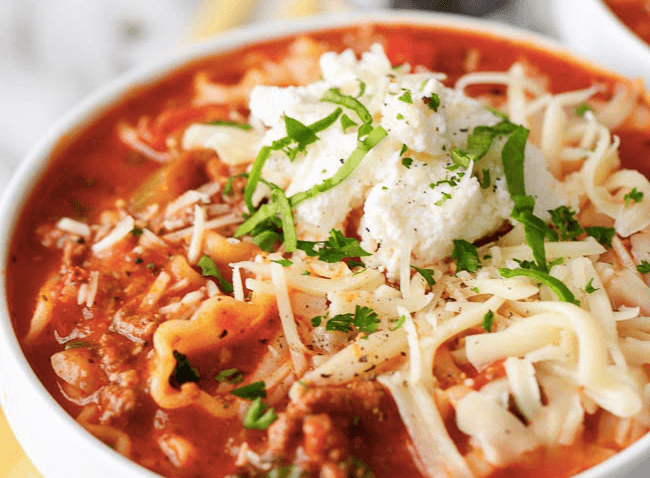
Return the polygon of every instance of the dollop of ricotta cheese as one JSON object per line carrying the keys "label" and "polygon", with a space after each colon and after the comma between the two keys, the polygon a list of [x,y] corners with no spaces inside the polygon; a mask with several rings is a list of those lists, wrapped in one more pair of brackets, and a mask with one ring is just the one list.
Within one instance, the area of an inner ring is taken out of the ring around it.
{"label": "dollop of ricotta cheese", "polygon": [[[339,185],[299,204],[293,213],[299,238],[310,240],[325,240],[331,229],[346,229],[353,217],[359,218],[357,231],[364,249],[374,254],[364,260],[368,266],[384,270],[390,279],[398,278],[401,257],[406,246],[410,252],[410,263],[421,268],[436,263],[451,254],[454,238],[471,242],[497,231],[510,216],[513,204],[507,189],[500,154],[506,139],[497,137],[486,155],[475,164],[455,169],[451,154],[452,148],[466,148],[468,137],[476,126],[492,126],[503,120],[463,92],[443,86],[444,75],[433,73],[410,73],[410,65],[392,67],[381,46],[375,45],[358,59],[351,49],[340,54],[326,53],[321,58],[322,80],[305,86],[297,87],[258,86],[252,91],[250,103],[251,121],[261,123],[266,129],[260,147],[286,136],[285,115],[308,125],[330,115],[339,105],[321,100],[328,90],[335,87],[343,94],[355,97],[363,104],[376,123],[386,130],[387,136],[367,154],[356,169]],[[304,191],[334,175],[357,146],[359,118],[352,110],[343,107],[343,112],[356,126],[338,120],[328,128],[318,133],[318,140],[310,144],[293,161],[282,151],[273,151],[263,168],[263,177],[285,189],[288,196]],[[548,218],[545,211],[564,202],[561,186],[548,174],[543,154],[529,143],[525,148],[526,186],[529,194],[543,199],[535,213]],[[258,202],[268,193],[268,189],[260,185],[254,198]]]}

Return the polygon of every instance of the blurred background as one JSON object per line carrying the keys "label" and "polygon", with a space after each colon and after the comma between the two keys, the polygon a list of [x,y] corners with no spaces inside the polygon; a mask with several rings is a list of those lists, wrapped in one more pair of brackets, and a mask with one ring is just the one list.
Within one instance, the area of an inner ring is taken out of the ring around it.
{"label": "blurred background", "polygon": [[[285,19],[319,13],[388,8],[421,9],[480,16],[554,36],[547,12],[548,0],[299,0],[0,0],[0,195],[20,161],[54,122],[93,90],[131,68],[154,60],[188,44],[248,23]],[[36,478],[40,476],[16,443],[0,410],[0,478]]]}
{"label": "blurred background", "polygon": [[417,8],[482,16],[552,35],[543,6],[547,3],[533,0],[228,0],[1,0],[0,11],[0,188],[4,185],[20,160],[56,119],[96,88],[133,67],[167,54],[190,42],[200,40],[241,24],[307,15],[325,11],[365,10],[378,7]]}

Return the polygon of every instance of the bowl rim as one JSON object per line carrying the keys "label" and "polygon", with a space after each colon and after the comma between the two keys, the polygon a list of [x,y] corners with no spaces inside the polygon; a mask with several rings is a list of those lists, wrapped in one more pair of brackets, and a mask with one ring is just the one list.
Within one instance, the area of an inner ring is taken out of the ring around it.
{"label": "bowl rim", "polygon": [[639,36],[619,17],[614,12],[606,3],[604,0],[591,0],[593,6],[599,10],[600,14],[607,18],[607,20],[611,23],[612,27],[616,28],[618,33],[624,36],[625,42],[631,42],[635,49],[635,53],[644,55],[650,60],[650,45]]}
{"label": "bowl rim", "polygon": [[[311,16],[287,22],[280,20],[251,25],[220,34],[196,44],[183,47],[169,55],[139,67],[119,76],[91,93],[60,118],[35,145],[22,161],[10,181],[0,201],[0,223],[6,226],[0,232],[0,270],[6,271],[11,242],[19,216],[23,213],[34,183],[41,178],[46,169],[50,155],[61,139],[69,133],[73,139],[86,122],[100,116],[112,102],[121,98],[133,89],[155,83],[165,76],[198,59],[224,53],[251,45],[304,33],[324,31],[366,23],[419,25],[434,28],[440,27],[479,33],[522,42],[525,48],[535,48],[554,54],[571,57],[580,67],[603,73],[612,78],[623,77],[571,52],[549,37],[494,21],[451,14],[419,11],[381,9],[369,12],[346,12]],[[13,328],[11,316],[8,309],[5,273],[0,285],[0,349],[2,356],[0,371],[12,369],[27,385],[26,393],[32,394],[41,405],[48,408],[48,413],[87,447],[87,451],[104,455],[105,461],[113,461],[112,472],[144,478],[161,476],[105,446],[98,439],[90,439],[88,433],[52,397],[38,378],[25,358]],[[650,456],[650,432],[636,442],[608,459],[578,474],[574,478],[603,478],[609,474],[636,466]],[[4,390],[0,394],[0,401],[8,421],[21,445],[26,444],[28,431],[21,428],[11,409],[8,392]],[[25,451],[38,467],[45,467],[45,462],[35,460],[35,451],[25,447]]]}

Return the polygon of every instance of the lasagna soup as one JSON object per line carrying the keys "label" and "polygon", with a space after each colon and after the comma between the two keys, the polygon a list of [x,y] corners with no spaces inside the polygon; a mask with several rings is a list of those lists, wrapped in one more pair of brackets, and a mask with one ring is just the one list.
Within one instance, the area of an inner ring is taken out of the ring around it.
{"label": "lasagna soup", "polygon": [[139,464],[167,477],[568,477],[607,459],[645,434],[650,424],[650,185],[647,181],[650,115],[640,83],[613,77],[561,56],[483,34],[412,26],[375,26],[316,33],[311,36],[279,40],[197,62],[129,95],[59,146],[20,218],[10,252],[8,298],[16,331],[28,360],[50,393],[90,434]]}

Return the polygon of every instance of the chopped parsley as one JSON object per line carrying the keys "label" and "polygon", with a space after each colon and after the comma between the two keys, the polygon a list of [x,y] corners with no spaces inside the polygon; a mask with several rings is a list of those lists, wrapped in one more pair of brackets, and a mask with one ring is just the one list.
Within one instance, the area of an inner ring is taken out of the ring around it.
{"label": "chopped parsley", "polygon": [[202,269],[202,276],[207,277],[215,277],[217,280],[219,288],[222,292],[227,293],[232,293],[234,289],[232,283],[226,280],[221,273],[212,259],[208,255],[203,255],[196,264]]}
{"label": "chopped parsley", "polygon": [[506,278],[518,276],[526,276],[532,278],[541,283],[545,284],[557,296],[559,300],[577,305],[579,305],[579,303],[573,294],[563,282],[547,273],[543,271],[532,269],[515,269],[499,268],[500,275]]}
{"label": "chopped parsley", "polygon": [[440,105],[440,100],[439,96],[435,93],[434,92],[430,98],[425,98],[427,104],[429,108],[433,110],[435,112],[437,112]]}
{"label": "chopped parsley", "polygon": [[359,79],[356,80],[359,82],[359,93],[357,94],[357,98],[358,98],[364,95],[366,88],[366,83]]}
{"label": "chopped parsley", "polygon": [[635,186],[630,192],[624,195],[625,205],[625,206],[629,206],[632,201],[636,203],[638,203],[642,201],[644,195],[640,190],[639,192]]}
{"label": "chopped parsley", "polygon": [[576,212],[565,206],[561,206],[548,212],[550,213],[552,223],[559,232],[559,239],[566,241],[575,241],[584,231],[584,230],[575,218]]}
{"label": "chopped parsley", "polygon": [[596,226],[592,227],[586,227],[585,230],[588,235],[595,238],[600,244],[610,249],[612,245],[612,240],[616,234],[615,228],[611,227],[605,227]]}
{"label": "chopped parsley", "polygon": [[451,257],[457,261],[456,273],[463,270],[473,273],[482,268],[478,255],[477,249],[475,245],[464,240],[456,239],[453,242],[454,248]]}
{"label": "chopped parsley", "polygon": [[442,198],[435,202],[434,204],[437,206],[441,206],[447,200],[452,198],[452,195],[448,193],[444,192],[442,192]]}
{"label": "chopped parsley", "polygon": [[405,119],[404,118],[404,116],[400,113],[399,112],[396,116],[396,119],[401,120]]}
{"label": "chopped parsley", "polygon": [[433,287],[436,283],[435,279],[434,278],[435,271],[432,269],[419,268],[415,266],[411,265],[412,270],[413,269],[422,276],[425,280],[429,287]]}
{"label": "chopped parsley", "polygon": [[591,278],[587,283],[584,290],[588,294],[590,294],[598,290],[600,290],[599,288],[595,288],[592,283],[593,283],[594,278]]}
{"label": "chopped parsley", "polygon": [[207,123],[211,125],[222,126],[227,126],[236,128],[247,131],[252,129],[251,125],[243,123],[238,123],[229,121],[217,120],[218,121],[214,121]]}
{"label": "chopped parsley", "polygon": [[493,326],[494,316],[494,311],[490,310],[483,316],[482,321],[482,325],[483,329],[487,332],[491,332],[492,326]]}
{"label": "chopped parsley", "polygon": [[413,100],[411,94],[412,93],[408,90],[404,90],[403,94],[397,98],[399,100],[408,104],[413,104]]}
{"label": "chopped parsley", "polygon": [[341,114],[341,125],[344,133],[346,133],[348,129],[358,125],[357,124],[357,123],[352,120],[347,114],[343,114],[342,116]]}
{"label": "chopped parsley", "polygon": [[229,393],[241,398],[252,400],[258,398],[266,398],[266,390],[264,381],[257,381],[241,387],[234,389]]}
{"label": "chopped parsley", "polygon": [[648,273],[650,272],[650,264],[648,261],[644,260],[636,267],[638,272],[643,274]]}
{"label": "chopped parsley", "polygon": [[401,160],[402,165],[406,167],[408,169],[410,168],[413,162],[413,159],[409,157],[406,157]]}
{"label": "chopped parsley", "polygon": [[144,231],[143,230],[142,228],[138,227],[134,227],[130,232],[132,235],[137,237],[142,235]]}
{"label": "chopped parsley", "polygon": [[235,368],[230,369],[222,370],[213,378],[219,382],[227,382],[235,384],[243,382],[243,376],[242,372]]}
{"label": "chopped parsley", "polygon": [[368,307],[356,305],[354,313],[339,314],[332,317],[320,316],[315,317],[311,319],[312,326],[317,327],[321,325],[324,319],[327,321],[325,325],[325,330],[330,331],[351,332],[355,326],[359,331],[369,334],[373,333],[377,330],[377,326],[380,322],[377,313],[372,309]]}
{"label": "chopped parsley", "polygon": [[391,322],[395,324],[392,328],[389,328],[389,331],[395,331],[401,328],[406,320],[406,316],[403,315],[396,319],[391,319]]}
{"label": "chopped parsley", "polygon": [[293,263],[291,260],[283,258],[284,259],[276,260],[272,260],[271,262],[277,263],[283,266],[283,267],[287,267],[293,264]]}
{"label": "chopped parsley", "polygon": [[285,114],[284,118],[287,136],[291,140],[296,143],[296,146],[285,149],[286,154],[287,154],[292,162],[296,157],[299,152],[304,152],[307,146],[318,140],[317,136],[312,129],[295,119],[290,117]]}
{"label": "chopped parsley", "polygon": [[269,407],[263,403],[260,397],[257,397],[250,406],[247,411],[244,420],[244,427],[248,429],[265,430],[278,418],[273,407]]}
{"label": "chopped parsley", "polygon": [[407,145],[405,144],[403,144],[400,151],[400,156],[404,155],[408,149]]}
{"label": "chopped parsley", "polygon": [[335,263],[347,258],[364,257],[372,255],[362,249],[357,239],[345,237],[341,231],[332,228],[327,241],[314,242],[310,241],[297,241],[297,248],[303,251],[310,257],[317,257],[322,261],[329,263]]}
{"label": "chopped parsley", "polygon": [[584,116],[587,111],[591,111],[592,109],[588,104],[584,103],[582,104],[577,106],[576,109],[576,114],[579,116]]}
{"label": "chopped parsley", "polygon": [[155,263],[151,262],[146,265],[146,267],[147,269],[152,270],[156,268],[156,267]]}
{"label": "chopped parsley", "polygon": [[178,389],[183,383],[192,382],[198,382],[200,378],[200,374],[189,362],[186,355],[185,355],[175,350],[173,352],[173,356],[176,362],[172,373],[169,378],[169,382],[171,386]]}

